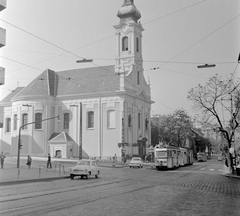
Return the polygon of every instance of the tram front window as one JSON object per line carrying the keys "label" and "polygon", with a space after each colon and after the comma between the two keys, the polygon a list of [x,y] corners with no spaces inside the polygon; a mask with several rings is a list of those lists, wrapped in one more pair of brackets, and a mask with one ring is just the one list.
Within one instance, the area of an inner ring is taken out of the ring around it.
{"label": "tram front window", "polygon": [[167,152],[165,151],[157,151],[156,153],[156,157],[167,157]]}

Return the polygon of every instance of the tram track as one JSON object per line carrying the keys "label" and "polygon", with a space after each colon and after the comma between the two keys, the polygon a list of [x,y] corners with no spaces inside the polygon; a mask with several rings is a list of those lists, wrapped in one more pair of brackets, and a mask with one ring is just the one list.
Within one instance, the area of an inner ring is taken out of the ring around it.
{"label": "tram track", "polygon": [[[125,194],[132,193],[142,190],[150,188],[156,186],[154,185],[148,185],[143,187],[141,186],[133,189],[127,190],[125,189],[128,187],[133,187],[133,183],[126,183],[128,184],[124,184],[116,186],[106,188],[97,191],[97,197],[96,195],[96,191],[93,191],[83,198],[81,194],[70,196],[63,198],[55,200],[47,201],[43,202],[39,202],[35,204],[23,205],[21,206],[0,211],[1,216],[2,215],[16,215],[20,216],[22,215],[26,216],[39,215],[43,215],[50,212],[55,212],[63,209],[70,208],[75,206],[79,206],[91,203],[97,201],[114,197]],[[38,209],[44,205],[44,209]],[[49,196],[49,194],[45,194],[45,196]],[[92,194],[94,196],[91,198]],[[68,203],[63,203],[66,202]],[[20,212],[23,211],[22,213]]]}
{"label": "tram track", "polygon": [[[118,196],[143,190],[154,187],[159,186],[171,185],[175,187],[184,187],[181,184],[181,180],[190,175],[196,173],[197,169],[206,166],[203,164],[198,166],[196,170],[195,168],[184,170],[189,172],[182,172],[182,174],[180,169],[179,172],[182,175],[172,176],[171,175],[171,171],[164,171],[165,175],[161,176],[164,178],[159,178],[159,181],[145,178],[136,179],[126,178],[121,178],[121,179],[113,177],[99,179],[98,181],[93,180],[92,182],[88,181],[88,184],[72,185],[59,191],[56,191],[60,188],[55,188],[50,192],[48,190],[41,194],[28,194],[27,196],[7,199],[0,203],[8,203],[9,207],[4,210],[0,210],[0,215],[14,216],[43,215],[45,214],[71,208],[77,206],[81,207],[81,206],[89,204],[106,199],[110,199]],[[12,207],[10,202],[19,202],[18,206]],[[33,198],[35,203],[26,203]],[[54,197],[57,196],[57,199],[52,200],[50,196]],[[76,192],[73,196],[72,192]],[[145,174],[150,174],[150,171]],[[160,174],[162,172],[156,171]],[[102,180],[101,182],[97,182],[100,180]],[[64,197],[65,193],[67,197]],[[171,176],[171,178],[167,178]]]}
{"label": "tram track", "polygon": [[[102,186],[116,184],[126,182],[132,180],[130,179],[123,179],[125,180],[121,180],[112,182],[106,182],[101,184],[91,185],[88,184],[88,186],[85,185],[69,186],[66,188],[60,191],[57,191],[55,190],[60,190],[58,189],[47,189],[48,193],[44,193],[44,191],[41,191],[42,194],[36,195],[36,194],[28,196],[22,197],[22,194],[20,198],[9,199],[1,200],[0,203],[16,201],[21,200],[33,198],[36,198],[49,195],[55,195],[67,192],[75,191],[81,189],[81,190],[85,190],[91,188],[101,187]],[[49,192],[49,190],[54,190],[56,191],[55,192]],[[97,181],[96,181],[92,183],[97,183]],[[40,192],[36,192],[34,193],[38,193]],[[83,187],[85,188],[80,188]],[[70,188],[72,189],[69,189]]]}

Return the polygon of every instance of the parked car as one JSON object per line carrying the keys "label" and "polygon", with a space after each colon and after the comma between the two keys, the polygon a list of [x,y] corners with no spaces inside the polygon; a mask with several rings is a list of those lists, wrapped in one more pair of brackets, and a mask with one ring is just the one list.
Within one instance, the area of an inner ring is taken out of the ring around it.
{"label": "parked car", "polygon": [[143,162],[141,158],[139,157],[133,157],[130,162],[129,164],[130,168],[134,167],[132,168],[136,167],[141,168],[143,167]]}
{"label": "parked car", "polygon": [[223,161],[223,157],[222,156],[218,156],[218,161]]}
{"label": "parked car", "polygon": [[70,171],[70,178],[73,179],[74,179],[75,176],[80,176],[82,178],[84,177],[89,178],[91,176],[95,176],[95,178],[98,178],[100,171],[98,167],[97,162],[96,160],[88,159],[82,159],[77,162],[76,166],[70,168],[69,173]]}

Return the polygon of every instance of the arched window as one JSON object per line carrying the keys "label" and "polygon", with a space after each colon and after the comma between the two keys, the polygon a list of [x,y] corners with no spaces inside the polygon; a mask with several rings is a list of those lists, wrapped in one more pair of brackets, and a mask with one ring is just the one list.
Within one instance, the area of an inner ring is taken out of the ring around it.
{"label": "arched window", "polygon": [[87,115],[88,119],[87,120],[87,124],[88,122],[87,128],[94,128],[94,112],[93,111],[89,111]]}
{"label": "arched window", "polygon": [[11,132],[11,118],[7,118],[6,121],[6,132]]}
{"label": "arched window", "polygon": [[42,113],[36,113],[35,116],[35,123],[36,121],[35,125],[35,129],[42,129]]}
{"label": "arched window", "polygon": [[122,51],[128,51],[128,37],[126,36],[125,35],[122,39]]}
{"label": "arched window", "polygon": [[24,124],[27,124],[28,122],[28,114],[23,114],[22,117],[22,125],[25,125],[22,129],[27,129],[28,128],[27,125]]}
{"label": "arched window", "polygon": [[14,125],[13,127],[15,127],[12,129],[17,130],[17,114],[14,114],[14,119],[13,117]]}
{"label": "arched window", "polygon": [[148,124],[149,122],[147,118],[145,118],[145,130],[148,130]]}
{"label": "arched window", "polygon": [[63,118],[63,129],[64,129],[68,130],[69,128],[69,122],[70,118],[68,117],[70,117],[69,113],[64,113]]}
{"label": "arched window", "polygon": [[132,118],[130,113],[128,116],[128,127],[132,127]]}
{"label": "arched window", "polygon": [[107,121],[108,119],[107,124],[108,122],[108,128],[115,128],[116,127],[115,124],[115,111],[113,110],[109,110],[107,114],[108,118]]}
{"label": "arched window", "polygon": [[136,52],[139,52],[139,38],[137,36],[136,41]]}

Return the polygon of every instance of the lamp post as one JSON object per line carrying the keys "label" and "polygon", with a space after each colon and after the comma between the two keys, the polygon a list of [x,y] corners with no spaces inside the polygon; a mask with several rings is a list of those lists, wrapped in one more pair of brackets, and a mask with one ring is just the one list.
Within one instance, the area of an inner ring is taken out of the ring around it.
{"label": "lamp post", "polygon": [[20,162],[20,150],[22,145],[21,144],[21,132],[22,128],[28,125],[33,124],[40,122],[46,121],[52,119],[59,118],[59,116],[54,116],[56,117],[53,117],[41,120],[42,121],[37,121],[24,124],[21,126],[20,125],[19,131],[18,144],[18,148],[17,163],[17,168],[19,168]]}

